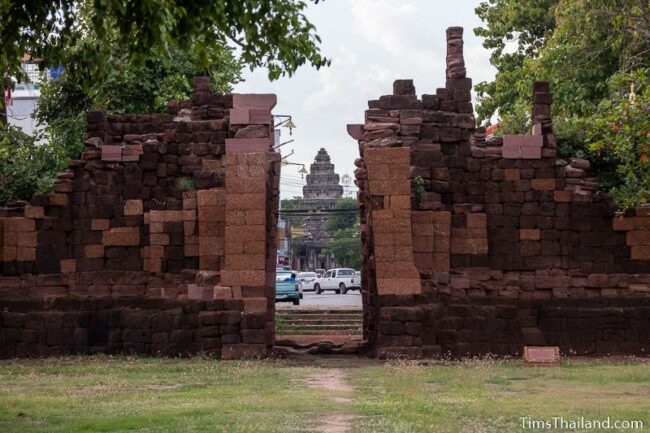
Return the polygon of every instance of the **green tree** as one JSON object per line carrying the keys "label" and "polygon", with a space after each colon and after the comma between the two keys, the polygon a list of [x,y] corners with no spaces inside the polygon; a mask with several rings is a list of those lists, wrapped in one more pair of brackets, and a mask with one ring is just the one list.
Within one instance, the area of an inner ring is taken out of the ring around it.
{"label": "green tree", "polygon": [[325,248],[323,249],[323,253],[328,254],[333,254],[337,262],[346,267],[350,267],[355,269],[359,269],[361,265],[361,259],[359,225],[357,221],[352,227],[344,228],[335,231],[331,233]]}
{"label": "green tree", "polygon": [[[476,34],[484,38],[484,47],[492,49],[491,62],[498,70],[494,80],[477,84],[479,122],[488,123],[497,114],[505,133],[524,133],[530,126],[529,107],[533,80],[549,80],[552,88],[554,128],[558,141],[558,152],[561,157],[586,157],[591,160],[594,173],[599,175],[604,186],[614,188],[624,181],[617,176],[618,157],[601,152],[595,153],[590,143],[601,142],[605,137],[598,121],[604,107],[617,104],[618,98],[626,89],[610,87],[626,76],[629,81],[643,74],[650,66],[650,3],[646,0],[487,0],[475,10],[485,25],[474,30]],[[614,194],[620,204],[624,202],[622,194]]]}
{"label": "green tree", "polygon": [[[329,64],[328,60],[321,56],[319,48],[320,39],[315,33],[315,28],[304,16],[305,2],[298,0],[196,1],[177,0],[0,0],[0,64],[5,67],[0,73],[19,73],[20,59],[26,51],[54,65],[63,48],[75,45],[79,30],[78,11],[89,7],[93,12],[89,25],[100,41],[113,40],[113,35],[117,36],[116,42],[128,52],[129,57],[141,62],[165,54],[174,45],[184,50],[196,43],[205,48],[233,43],[239,50],[242,61],[251,67],[266,67],[272,80],[284,74],[292,74],[299,66],[308,63],[317,68]],[[208,52],[198,52],[204,63],[208,63]]]}
{"label": "green tree", "polygon": [[339,198],[333,209],[336,211],[328,216],[325,224],[328,236],[327,242],[323,252],[326,254],[333,254],[338,262],[343,266],[351,267],[357,269],[360,267],[361,254],[360,233],[358,210],[358,204],[356,198]]}
{"label": "green tree", "polygon": [[37,144],[40,137],[27,135],[17,128],[10,126],[0,131],[0,206],[10,201],[22,199],[28,200],[34,193],[47,192],[53,187],[54,175],[59,169],[67,161],[68,157],[65,149],[53,146]]}
{"label": "green tree", "polygon": [[650,70],[646,69],[631,75],[621,74],[614,76],[610,81],[612,97],[603,100],[591,120],[593,125],[590,130],[592,141],[590,148],[599,157],[612,162],[615,168],[610,174],[610,178],[606,179],[611,186],[610,192],[619,205],[621,211],[647,204],[650,197],[650,114]]}
{"label": "green tree", "polygon": [[[326,224],[325,225],[327,230],[330,234],[342,229],[346,229],[352,227],[358,220],[358,206],[356,198],[351,198],[341,198],[338,200],[333,208],[336,211],[327,216]],[[341,212],[335,212],[337,211],[343,211]]]}

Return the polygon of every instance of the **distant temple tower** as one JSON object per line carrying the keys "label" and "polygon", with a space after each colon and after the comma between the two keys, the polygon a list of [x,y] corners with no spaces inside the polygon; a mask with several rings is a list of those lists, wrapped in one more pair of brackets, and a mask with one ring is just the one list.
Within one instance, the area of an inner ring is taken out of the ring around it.
{"label": "distant temple tower", "polygon": [[[343,187],[339,184],[340,178],[335,171],[329,155],[325,149],[321,147],[310,167],[310,173],[306,177],[306,184],[303,188],[303,197],[300,203],[300,210],[316,211],[332,209],[343,194]],[[325,270],[334,266],[332,258],[321,253],[322,248],[326,245],[329,235],[326,230],[327,216],[319,215],[305,217],[305,230],[304,253],[301,260],[300,268],[312,270],[321,268]]]}

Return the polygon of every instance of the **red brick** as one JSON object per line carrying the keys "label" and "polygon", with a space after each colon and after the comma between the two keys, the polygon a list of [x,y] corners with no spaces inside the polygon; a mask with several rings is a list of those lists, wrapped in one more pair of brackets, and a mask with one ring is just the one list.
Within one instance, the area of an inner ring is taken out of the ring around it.
{"label": "red brick", "polygon": [[568,203],[572,201],[573,194],[572,191],[554,191],[554,200],[555,202],[564,203]]}
{"label": "red brick", "polygon": [[109,230],[110,226],[110,220],[108,219],[92,219],[91,222],[91,230],[103,231],[104,230]]}
{"label": "red brick", "polygon": [[15,246],[11,246],[5,245],[2,249],[2,261],[7,262],[11,262],[16,261],[17,257],[17,247]]}
{"label": "red brick", "polygon": [[87,258],[100,258],[104,256],[104,246],[102,245],[96,244],[98,245],[88,245],[84,246],[84,256]]}
{"label": "red brick", "polygon": [[436,224],[451,224],[451,213],[447,211],[440,211],[438,212],[433,212],[433,222]]}
{"label": "red brick", "polygon": [[151,233],[149,236],[149,244],[152,246],[165,246],[169,245],[170,241],[169,234],[163,233]]}
{"label": "red brick", "polygon": [[222,346],[221,354],[221,358],[226,360],[231,359],[254,358],[264,358],[269,354],[266,345],[260,344],[226,344]]}
{"label": "red brick", "polygon": [[541,236],[541,233],[539,229],[521,229],[520,232],[520,240],[531,240],[535,241],[540,240]]}
{"label": "red brick", "polygon": [[4,218],[4,232],[30,232],[35,231],[35,222],[33,219],[25,218]]}
{"label": "red brick", "polygon": [[636,218],[614,217],[612,223],[613,230],[618,231],[627,231],[634,230],[635,226],[635,220]]}
{"label": "red brick", "polygon": [[25,212],[24,214],[26,218],[39,219],[44,218],[44,208],[40,206],[26,206],[25,208]]}
{"label": "red brick", "polygon": [[127,216],[141,215],[144,213],[143,208],[143,200],[126,200],[124,207],[124,215]]}
{"label": "red brick", "polygon": [[37,247],[37,232],[16,232],[16,245],[20,247]]}
{"label": "red brick", "polygon": [[212,188],[214,189],[202,190],[198,190],[196,193],[196,202],[199,207],[206,206],[221,206],[225,205],[225,189],[221,188]]}
{"label": "red brick", "polygon": [[140,246],[140,231],[138,227],[120,227],[118,228],[112,228],[107,231],[103,231],[102,236],[102,244],[105,246]]}
{"label": "red brick", "polygon": [[638,216],[633,218],[634,224],[634,228],[637,229],[650,230],[650,217],[644,216]]}
{"label": "red brick", "polygon": [[467,215],[467,228],[481,228],[485,229],[487,222],[486,218],[486,214],[482,213],[471,213]]}
{"label": "red brick", "polygon": [[220,237],[215,237],[199,236],[199,256],[219,256],[224,254],[224,238]]}
{"label": "red brick", "polygon": [[251,298],[244,299],[244,313],[266,313],[267,309],[267,299],[263,297]]}
{"label": "red brick", "polygon": [[76,260],[74,259],[62,259],[64,260],[60,260],[60,265],[61,273],[74,273],[76,270]]}
{"label": "red brick", "polygon": [[223,269],[221,272],[221,284],[228,286],[264,286],[266,283],[266,272],[263,270],[235,270]]}
{"label": "red brick", "polygon": [[397,295],[402,295],[417,294],[421,293],[421,282],[419,278],[377,278],[377,290],[380,295],[392,294]]}
{"label": "red brick", "polygon": [[250,108],[271,110],[275,106],[277,102],[277,96],[274,94],[233,94],[233,107],[237,109],[242,108]]}
{"label": "red brick", "polygon": [[243,108],[239,108],[235,109],[229,109],[229,121],[231,125],[246,125],[250,123],[250,110]]}
{"label": "red brick", "polygon": [[228,194],[226,197],[226,208],[229,209],[240,210],[238,209],[245,210],[253,209],[262,210],[266,208],[266,194],[256,193],[258,194]]}
{"label": "red brick", "polygon": [[225,207],[221,206],[200,206],[198,210],[198,220],[200,223],[207,222],[213,223],[222,222],[226,221],[226,211]]}
{"label": "red brick", "polygon": [[366,148],[364,151],[364,159],[368,166],[378,163],[381,164],[401,164],[410,165],[410,148],[399,148]]}
{"label": "red brick", "polygon": [[546,190],[550,191],[554,190],[556,186],[555,183],[555,179],[551,178],[547,178],[549,179],[532,179],[531,182],[531,188],[535,190]]}
{"label": "red brick", "polygon": [[18,246],[16,249],[16,260],[19,261],[34,261],[35,259],[36,253],[36,249],[31,247],[22,247]]}
{"label": "red brick", "polygon": [[471,239],[451,238],[450,250],[452,254],[471,254],[475,255],[482,254],[487,254],[488,250],[488,246],[487,239]]}
{"label": "red brick", "polygon": [[504,180],[509,181],[515,181],[520,180],[520,170],[516,168],[511,168],[513,169],[504,169]]}
{"label": "red brick", "polygon": [[626,237],[627,245],[632,246],[650,246],[650,231],[633,230],[627,232]]}
{"label": "red brick", "polygon": [[226,153],[254,153],[269,152],[271,149],[271,138],[234,138],[232,139],[226,139]]}
{"label": "red brick", "polygon": [[265,270],[265,254],[261,254],[253,255],[244,254],[238,255],[230,254],[225,256],[225,268],[231,270]]}
{"label": "red brick", "polygon": [[68,194],[60,193],[54,193],[49,196],[49,204],[52,206],[61,206],[63,207],[68,206],[69,202],[69,196]]}

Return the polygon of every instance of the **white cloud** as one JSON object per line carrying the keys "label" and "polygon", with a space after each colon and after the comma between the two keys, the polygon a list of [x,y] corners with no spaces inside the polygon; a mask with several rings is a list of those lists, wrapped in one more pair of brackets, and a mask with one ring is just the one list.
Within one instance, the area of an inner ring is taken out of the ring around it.
{"label": "white cloud", "polygon": [[409,2],[389,0],[357,0],[353,2],[352,12],[355,22],[357,31],[366,39],[367,44],[377,45],[397,59],[405,59],[421,68],[438,68],[440,56],[444,56],[444,41],[434,37],[435,27],[422,17],[420,8]]}

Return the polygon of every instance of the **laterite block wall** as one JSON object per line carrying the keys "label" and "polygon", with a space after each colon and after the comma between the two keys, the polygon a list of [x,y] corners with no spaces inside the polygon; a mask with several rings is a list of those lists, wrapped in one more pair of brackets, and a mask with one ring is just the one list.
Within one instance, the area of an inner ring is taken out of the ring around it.
{"label": "laterite block wall", "polygon": [[521,353],[524,345],[559,345],[565,353],[592,354],[623,353],[645,354],[650,347],[650,209],[640,209],[633,215],[615,217],[612,202],[598,190],[597,180],[589,177],[588,160],[558,160],[550,113],[552,97],[548,82],[534,82],[531,115],[534,125],[530,135],[490,137],[476,127],[471,100],[472,80],[466,77],[463,55],[462,27],[447,29],[447,86],[418,99],[412,80],[396,80],[391,94],[369,102],[364,124],[347,126],[349,134],[359,142],[360,157],[356,162],[362,230],[365,335],[375,353],[382,357],[397,353],[413,356]]}
{"label": "laterite block wall", "polygon": [[[0,357],[41,355],[74,352],[129,350],[140,353],[164,353],[205,351],[226,357],[266,356],[274,338],[274,285],[280,156],[273,149],[274,134],[271,110],[276,102],[275,94],[212,94],[208,78],[194,78],[194,92],[190,101],[171,101],[165,114],[107,116],[104,112],[88,112],[86,148],[80,160],[70,161],[67,170],[58,176],[53,194],[34,196],[30,203],[17,203],[0,211],[0,311]],[[168,315],[170,321],[164,326],[157,322]]]}

